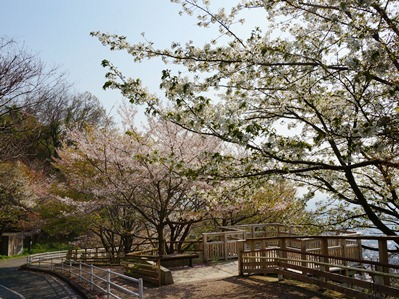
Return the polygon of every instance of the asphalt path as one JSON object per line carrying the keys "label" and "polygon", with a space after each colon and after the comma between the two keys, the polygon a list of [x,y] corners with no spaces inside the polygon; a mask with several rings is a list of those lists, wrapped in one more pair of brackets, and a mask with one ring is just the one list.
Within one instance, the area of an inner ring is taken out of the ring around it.
{"label": "asphalt path", "polygon": [[0,299],[56,299],[60,298],[65,299],[78,299],[83,298],[75,292],[72,288],[63,281],[56,277],[45,273],[25,270],[20,270],[19,267],[26,263],[26,258],[11,258],[13,259],[0,260]]}

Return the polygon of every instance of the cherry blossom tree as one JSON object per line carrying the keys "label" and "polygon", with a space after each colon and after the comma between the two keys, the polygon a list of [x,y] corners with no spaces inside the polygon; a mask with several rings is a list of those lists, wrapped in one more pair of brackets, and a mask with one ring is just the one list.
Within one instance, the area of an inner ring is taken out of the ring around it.
{"label": "cherry blossom tree", "polygon": [[[169,253],[175,251],[175,243],[181,244],[187,236],[193,224],[202,220],[204,216],[205,192],[208,187],[207,183],[197,179],[202,167],[206,162],[208,152],[214,151],[219,147],[219,143],[213,139],[194,134],[166,121],[149,118],[147,128],[141,133],[131,125],[126,134],[122,134],[116,130],[89,128],[85,131],[79,130],[72,131],[68,136],[69,142],[73,141],[74,147],[65,147],[58,152],[60,157],[55,164],[72,185],[83,194],[87,194],[90,199],[91,204],[107,208],[108,212],[116,206],[125,205],[131,209],[131,213],[139,223],[144,224],[146,228],[140,227],[130,234],[138,237],[140,233],[158,244],[160,254]],[[124,220],[129,219],[117,213]],[[193,174],[192,169],[198,170]]]}
{"label": "cherry blossom tree", "polygon": [[7,163],[0,163],[0,238],[3,233],[8,231],[21,231],[28,232],[37,230],[40,225],[40,221],[36,209],[35,209],[38,203],[40,192],[37,192],[38,185],[36,176],[27,166],[20,162]]}
{"label": "cherry blossom tree", "polygon": [[[98,32],[91,33],[112,50],[126,50],[138,62],[158,57],[180,66],[179,72],[167,69],[162,72],[162,87],[169,102],[168,110],[157,105],[163,100],[143,87],[140,80],[127,78],[110,61],[103,61],[103,65],[108,68],[106,87],[119,89],[132,103],[146,104],[149,110],[166,116],[181,126],[203,134],[216,136],[222,140],[243,146],[251,152],[250,159],[239,160],[222,175],[260,177],[279,175],[308,186],[309,197],[317,191],[329,194],[321,203],[330,213],[329,224],[342,224],[348,227],[359,226],[375,227],[387,235],[397,235],[399,220],[398,179],[398,122],[399,60],[397,55],[399,47],[399,1],[376,0],[364,1],[353,0],[337,1],[257,0],[239,1],[229,10],[224,8],[214,9],[211,1],[177,0],[187,14],[197,15],[201,27],[218,27],[219,33],[208,44],[199,46],[190,40],[186,44],[172,43],[171,49],[157,49],[152,41],[130,44],[126,37]],[[254,20],[258,10],[266,17],[259,19],[259,25],[247,33],[241,31],[240,18],[244,12]]]}
{"label": "cherry blossom tree", "polygon": [[240,224],[263,223],[282,223],[294,225],[309,225],[311,212],[306,211],[305,202],[298,198],[296,188],[287,181],[280,180],[257,180],[257,181],[246,179],[237,179],[219,183],[212,188],[213,196],[210,196],[210,201],[207,207],[213,221],[216,226],[227,226]]}

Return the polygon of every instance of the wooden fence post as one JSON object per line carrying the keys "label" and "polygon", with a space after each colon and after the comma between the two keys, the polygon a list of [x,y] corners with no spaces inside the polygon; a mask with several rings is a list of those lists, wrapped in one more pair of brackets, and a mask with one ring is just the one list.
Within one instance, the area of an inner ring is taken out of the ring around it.
{"label": "wooden fence post", "polygon": [[[304,261],[309,259],[308,258],[306,248],[306,240],[302,239],[300,240],[301,244],[301,258],[303,261],[301,262],[301,266],[305,268],[309,268],[309,263],[308,263]],[[304,270],[302,270],[302,275],[306,275],[308,273]]]}
{"label": "wooden fence post", "polygon": [[[322,238],[321,241],[321,253],[323,256],[321,259],[323,260],[321,261],[328,264],[329,263],[329,259],[328,257],[329,255],[328,240],[327,238]],[[329,266],[327,265],[322,265],[321,270],[324,272],[328,272],[329,270]]]}
{"label": "wooden fence post", "polygon": [[252,240],[247,240],[247,242],[249,242],[251,252],[252,251],[256,250],[255,249],[255,244],[254,239],[250,239]]}
{"label": "wooden fence post", "polygon": [[[341,255],[343,258],[347,258],[348,257],[347,240],[346,238],[341,238],[340,237],[339,242],[341,249]],[[344,271],[345,276],[349,276],[349,272],[348,269],[345,268]],[[344,266],[348,266],[348,262],[345,260],[343,260],[342,263]]]}
{"label": "wooden fence post", "polygon": [[203,234],[203,258],[205,263],[207,263],[207,262],[209,258],[209,249],[207,245],[207,235],[205,234]]}
{"label": "wooden fence post", "polygon": [[[321,249],[321,253],[320,262],[329,264],[329,258],[328,239],[326,238],[322,238],[320,241]],[[320,265],[320,271],[323,272],[328,272],[329,270],[329,266],[327,265]],[[320,281],[325,281],[325,277],[323,276],[324,277],[319,277]]]}
{"label": "wooden fence post", "polygon": [[228,259],[228,245],[227,240],[228,242],[227,234],[229,233],[225,232],[223,234],[224,251],[224,260],[227,261]]}
{"label": "wooden fence post", "polygon": [[238,245],[238,263],[239,275],[242,276],[243,274],[243,262],[242,262],[245,243],[245,241],[239,241],[237,245]]}
{"label": "wooden fence post", "polygon": [[[385,239],[380,238],[378,239],[379,253],[379,262],[382,263],[387,264],[389,263],[388,254],[387,240]],[[380,280],[376,281],[377,283],[381,283],[388,286],[390,285],[390,278],[386,276],[384,276],[382,280],[378,279]],[[384,266],[385,267],[380,267],[379,271],[386,273],[389,273],[389,269],[388,268]]]}
{"label": "wooden fence post", "polygon": [[356,252],[357,256],[355,257],[358,259],[362,259],[362,246],[361,239],[357,239],[358,250]]}
{"label": "wooden fence post", "polygon": [[[286,239],[284,238],[280,238],[280,248],[278,256],[281,258],[285,259],[287,258],[286,245]],[[283,274],[279,273],[281,272],[279,271],[284,269],[281,264],[283,263],[287,263],[287,261],[285,260],[281,260],[279,259],[278,263],[279,267],[278,280],[282,280],[284,279]]]}

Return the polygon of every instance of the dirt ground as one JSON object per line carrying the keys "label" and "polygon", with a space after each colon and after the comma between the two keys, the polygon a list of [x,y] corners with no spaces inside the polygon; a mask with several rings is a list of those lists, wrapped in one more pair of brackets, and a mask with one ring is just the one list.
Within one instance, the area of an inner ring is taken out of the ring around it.
{"label": "dirt ground", "polygon": [[156,287],[146,286],[144,290],[144,298],[183,299],[203,299],[207,298],[212,299],[240,298],[257,299],[265,298],[288,299],[316,299],[339,298],[345,298],[337,294],[331,294],[317,290],[318,287],[299,285],[295,281],[287,280],[280,282],[275,279],[266,278],[261,276],[254,276],[246,277],[234,276],[220,279],[205,280],[189,282],[181,282],[166,286]]}
{"label": "dirt ground", "polygon": [[196,265],[193,267],[171,268],[172,272],[174,284],[159,287],[155,287],[149,284],[145,284],[144,293],[144,298],[149,299],[155,298],[170,299],[220,299],[239,298],[258,299],[265,298],[288,299],[320,299],[343,298],[345,297],[335,292],[318,290],[317,286],[302,283],[292,280],[284,280],[279,282],[277,277],[257,275],[249,276],[238,276],[238,260],[225,262],[209,263],[205,265]]}

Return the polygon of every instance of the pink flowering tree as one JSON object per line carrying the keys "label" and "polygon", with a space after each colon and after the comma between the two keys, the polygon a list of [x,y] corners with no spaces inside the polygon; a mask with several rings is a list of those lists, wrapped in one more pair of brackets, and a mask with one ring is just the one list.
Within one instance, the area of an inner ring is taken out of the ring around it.
{"label": "pink flowering tree", "polygon": [[[209,153],[218,149],[219,143],[212,139],[191,133],[169,122],[149,118],[147,127],[141,132],[132,127],[128,128],[127,133],[123,134],[115,130],[93,128],[70,132],[68,139],[72,146],[66,146],[58,152],[60,157],[55,164],[62,172],[68,183],[81,193],[87,195],[87,200],[81,200],[76,203],[89,209],[96,206],[107,211],[106,217],[109,221],[117,216],[120,221],[135,221],[134,231],[129,231],[130,235],[135,237],[142,236],[158,245],[160,254],[171,253],[180,248],[183,242],[188,235],[193,224],[203,220],[206,214],[205,203],[205,195],[209,187],[207,183],[198,179]],[[116,232],[115,222],[111,227]]]}

